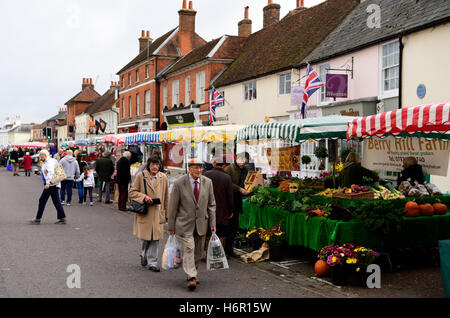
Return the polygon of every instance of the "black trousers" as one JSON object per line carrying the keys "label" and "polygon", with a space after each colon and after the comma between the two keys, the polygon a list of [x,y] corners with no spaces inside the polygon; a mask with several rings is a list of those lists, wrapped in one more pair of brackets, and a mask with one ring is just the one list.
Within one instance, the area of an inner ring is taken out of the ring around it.
{"label": "black trousers", "polygon": [[41,219],[47,202],[50,196],[52,199],[53,205],[54,205],[57,211],[57,217],[58,219],[62,219],[66,217],[64,210],[61,204],[59,193],[59,189],[55,186],[51,186],[47,189],[44,189],[39,200],[39,205],[37,214],[36,219]]}

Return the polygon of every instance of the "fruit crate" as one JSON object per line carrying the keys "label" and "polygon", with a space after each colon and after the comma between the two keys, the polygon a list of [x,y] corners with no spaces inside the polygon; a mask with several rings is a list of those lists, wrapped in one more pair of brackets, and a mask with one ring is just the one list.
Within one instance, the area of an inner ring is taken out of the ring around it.
{"label": "fruit crate", "polygon": [[361,200],[374,199],[374,192],[372,191],[366,191],[368,192],[350,193],[345,193],[339,192],[333,193],[333,197],[347,199],[359,199]]}

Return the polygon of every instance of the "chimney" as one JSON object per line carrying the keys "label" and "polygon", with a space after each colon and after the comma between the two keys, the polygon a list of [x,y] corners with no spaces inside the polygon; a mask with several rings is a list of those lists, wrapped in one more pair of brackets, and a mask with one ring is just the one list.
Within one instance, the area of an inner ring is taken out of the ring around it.
{"label": "chimney", "polygon": [[183,56],[192,50],[194,46],[195,30],[195,17],[197,12],[193,8],[192,1],[189,1],[189,8],[186,7],[186,0],[183,0],[183,7],[179,12],[178,10],[179,16],[179,41],[180,49]]}
{"label": "chimney", "polygon": [[263,18],[263,28],[264,28],[280,21],[280,5],[278,4],[273,3],[273,0],[268,0],[268,4],[263,10],[264,17]]}
{"label": "chimney", "polygon": [[93,90],[94,86],[92,80],[92,78],[83,78],[82,90],[87,89],[85,88],[91,87]]}
{"label": "chimney", "polygon": [[304,5],[304,0],[296,0],[297,3],[295,11],[296,10],[300,11],[302,10],[307,8]]}
{"label": "chimney", "polygon": [[243,37],[248,37],[252,32],[252,22],[249,18],[249,13],[248,15],[249,8],[247,5],[245,8],[244,19],[239,22],[238,25],[238,36]]}
{"label": "chimney", "polygon": [[151,32],[142,30],[141,33],[141,37],[137,40],[139,40],[139,53],[140,53],[144,50],[152,43],[153,39],[150,38],[150,33]]}

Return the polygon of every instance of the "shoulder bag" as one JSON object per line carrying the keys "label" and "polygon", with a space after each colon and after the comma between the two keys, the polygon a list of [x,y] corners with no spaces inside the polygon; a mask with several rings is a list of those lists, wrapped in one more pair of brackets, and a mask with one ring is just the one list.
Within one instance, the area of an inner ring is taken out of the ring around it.
{"label": "shoulder bag", "polygon": [[[134,200],[132,200],[131,203],[128,208],[129,211],[132,212],[143,215],[147,214],[148,206],[147,202],[141,203]],[[147,194],[145,175],[143,171],[142,173],[144,184],[144,188],[146,196]]]}

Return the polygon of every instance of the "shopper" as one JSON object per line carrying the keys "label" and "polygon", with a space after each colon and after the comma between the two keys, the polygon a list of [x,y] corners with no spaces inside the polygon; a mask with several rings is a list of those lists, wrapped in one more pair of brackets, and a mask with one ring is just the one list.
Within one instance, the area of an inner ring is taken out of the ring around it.
{"label": "shopper", "polygon": [[[79,171],[81,172],[84,171],[84,167],[87,166],[86,157],[81,154],[81,152],[77,151],[76,152],[75,156],[79,167]],[[81,204],[83,203],[84,195],[83,185],[83,181],[76,181],[76,184],[78,192],[79,204]]]}
{"label": "shopper", "polygon": [[31,175],[32,161],[33,163],[32,157],[31,157],[29,152],[27,152],[24,158],[20,163],[20,165],[24,165],[25,176],[26,176],[30,177]]}
{"label": "shopper", "polygon": [[95,167],[96,172],[99,180],[98,202],[102,202],[103,186],[104,184],[106,196],[105,204],[113,203],[110,199],[110,191],[111,177],[114,172],[114,162],[110,159],[110,155],[108,152],[104,152],[102,157],[96,160]]}
{"label": "shopper", "polygon": [[65,195],[67,191],[67,199],[66,203],[68,207],[71,205],[72,196],[72,192],[74,180],[78,179],[80,175],[79,164],[73,156],[73,150],[67,150],[65,155],[59,162],[62,166],[64,170],[66,175],[66,179],[61,182],[61,199],[63,206],[65,203]]}
{"label": "shopper", "polygon": [[83,172],[80,177],[77,181],[82,181],[83,183],[83,193],[84,191],[83,205],[86,205],[87,194],[89,193],[90,202],[90,206],[93,206],[93,197],[92,193],[95,186],[95,181],[93,173],[90,170],[88,166],[85,166]]}
{"label": "shopper", "polygon": [[117,163],[117,182],[119,190],[119,200],[118,204],[119,210],[124,211],[128,211],[126,206],[128,198],[128,185],[131,179],[130,165],[131,153],[127,151],[125,151],[122,158],[121,157]]}
{"label": "shopper", "polygon": [[216,219],[215,212],[216,206],[212,182],[209,178],[202,176],[203,163],[194,159],[188,162],[189,173],[175,181],[170,198],[169,204],[168,223],[168,230],[170,235],[176,234],[177,240],[183,245],[183,268],[187,276],[188,281],[187,286],[190,291],[194,290],[199,283],[197,276],[198,272],[198,267],[204,250],[205,240],[209,225],[212,233],[216,233]]}
{"label": "shopper", "polygon": [[13,176],[19,176],[19,172],[18,174],[19,168],[19,157],[18,153],[17,148],[12,148],[12,150],[10,154],[10,160],[12,167]]}
{"label": "shopper", "polygon": [[50,196],[52,199],[52,201],[57,211],[57,215],[58,221],[54,224],[66,224],[66,216],[63,208],[60,201],[59,194],[60,183],[51,184],[50,180],[51,181],[55,173],[55,169],[58,163],[55,159],[51,158],[49,152],[46,150],[41,150],[39,155],[42,162],[41,171],[42,178],[44,185],[44,189],[39,200],[39,205],[37,215],[35,219],[31,220],[31,224],[40,224],[43,213],[47,202]]}
{"label": "shopper", "polygon": [[142,203],[146,202],[148,204],[147,215],[135,214],[134,221],[133,234],[137,237],[142,240],[141,261],[142,266],[149,266],[149,269],[155,272],[159,272],[158,261],[158,251],[159,240],[163,239],[164,228],[164,224],[167,220],[168,216],[169,190],[169,184],[167,176],[160,171],[160,162],[159,158],[152,156],[145,165],[146,169],[137,175],[129,192],[130,199]]}

